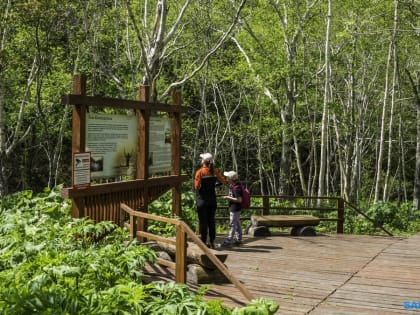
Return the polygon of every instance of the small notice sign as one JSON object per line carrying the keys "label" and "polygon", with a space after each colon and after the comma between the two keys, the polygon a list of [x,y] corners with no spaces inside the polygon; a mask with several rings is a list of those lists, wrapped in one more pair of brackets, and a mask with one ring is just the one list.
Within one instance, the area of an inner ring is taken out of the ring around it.
{"label": "small notice sign", "polygon": [[73,156],[73,189],[82,189],[86,188],[90,186],[90,174],[91,156],[91,152],[86,152],[82,153],[75,153]]}

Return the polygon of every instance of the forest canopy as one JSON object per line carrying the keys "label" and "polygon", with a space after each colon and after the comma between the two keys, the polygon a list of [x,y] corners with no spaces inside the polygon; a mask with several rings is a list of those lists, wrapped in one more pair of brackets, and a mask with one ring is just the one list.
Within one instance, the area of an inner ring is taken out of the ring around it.
{"label": "forest canopy", "polygon": [[27,189],[40,191],[45,187],[70,184],[71,136],[71,108],[61,104],[61,96],[72,92],[72,76],[81,73],[88,77],[87,94],[137,100],[139,85],[150,85],[152,100],[167,102],[173,88],[182,91],[182,104],[189,108],[182,121],[182,165],[184,173],[191,175],[198,166],[200,153],[211,152],[219,169],[236,170],[254,194],[339,195],[351,201],[413,201],[414,207],[419,208],[420,183],[420,0],[385,1],[257,0],[228,1],[158,0],[149,1],[109,0],[64,1],[50,0],[4,0],[0,5],[0,196]]}

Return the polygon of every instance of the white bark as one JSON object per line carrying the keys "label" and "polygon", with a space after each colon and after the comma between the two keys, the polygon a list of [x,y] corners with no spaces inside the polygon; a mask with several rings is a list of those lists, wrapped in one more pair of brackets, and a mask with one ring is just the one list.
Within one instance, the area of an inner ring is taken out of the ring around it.
{"label": "white bark", "polygon": [[416,82],[415,80],[406,68],[406,73],[409,79],[412,88],[415,101],[416,105],[416,152],[415,156],[416,162],[414,183],[413,202],[413,210],[420,210],[420,70],[416,76]]}
{"label": "white bark", "polygon": [[[3,155],[6,151],[6,136],[5,129],[6,131],[5,120],[5,106],[4,101],[5,85],[3,73],[3,67],[4,67],[2,58],[0,61],[0,155],[3,159]],[[7,21],[9,17],[9,11],[11,4],[11,0],[8,0],[6,7],[3,14],[2,19],[5,21],[4,26],[5,27],[0,29],[1,40],[0,43],[0,56],[4,55],[2,53],[6,48],[6,41],[8,30],[8,25]],[[1,195],[1,186],[2,184],[0,180],[0,197]]]}
{"label": "white bark", "polygon": [[330,73],[329,46],[330,36],[330,30],[332,10],[332,0],[328,0],[328,8],[327,21],[325,43],[325,66],[324,64],[325,71],[324,94],[323,109],[321,127],[320,165],[318,183],[318,196],[323,196],[325,191],[326,172],[327,158],[328,131],[328,109],[329,95]]}
{"label": "white bark", "polygon": [[186,0],[178,13],[177,18],[171,26],[167,25],[168,4],[166,0],[161,0],[157,1],[152,31],[148,34],[147,30],[149,25],[148,16],[149,2],[145,0],[145,9],[142,26],[142,30],[138,27],[138,23],[136,18],[132,11],[128,0],[125,1],[127,10],[142,51],[141,56],[144,69],[142,84],[149,85],[152,94],[150,99],[155,100],[166,97],[172,89],[181,86],[198,73],[205,65],[209,59],[221,46],[226,41],[236,25],[241,11],[247,0],[241,0],[237,8],[232,22],[226,31],[223,31],[219,39],[207,52],[202,59],[197,62],[197,66],[178,81],[172,82],[160,96],[157,95],[157,82],[163,65],[170,55],[169,48],[173,48],[182,32],[182,26],[185,14],[192,0]]}
{"label": "white bark", "polygon": [[394,47],[394,61],[393,78],[390,107],[390,116],[388,126],[388,149],[387,164],[386,173],[384,181],[384,187],[382,200],[388,201],[389,182],[390,178],[390,172],[392,167],[391,162],[392,158],[393,138],[393,127],[395,100],[395,88],[396,82],[397,66],[396,57],[395,44]]}
{"label": "white bark", "polygon": [[386,125],[388,96],[389,78],[389,74],[391,66],[391,62],[395,41],[396,32],[398,19],[398,4],[399,0],[395,0],[394,5],[394,27],[392,37],[389,46],[386,68],[385,75],[385,80],[384,95],[382,112],[381,119],[381,126],[379,144],[379,151],[377,160],[376,173],[375,189],[374,200],[375,203],[379,201],[382,179],[382,165],[384,156],[385,138],[385,129]]}
{"label": "white bark", "polygon": [[204,57],[194,69],[182,79],[169,85],[169,86],[163,93],[160,97],[165,97],[174,88],[181,86],[197,74],[204,66],[210,58],[228,39],[230,35],[237,23],[239,18],[240,13],[245,5],[246,0],[241,0],[241,1],[236,10],[235,15],[232,22],[226,31],[223,32],[221,36],[213,47],[209,49]]}

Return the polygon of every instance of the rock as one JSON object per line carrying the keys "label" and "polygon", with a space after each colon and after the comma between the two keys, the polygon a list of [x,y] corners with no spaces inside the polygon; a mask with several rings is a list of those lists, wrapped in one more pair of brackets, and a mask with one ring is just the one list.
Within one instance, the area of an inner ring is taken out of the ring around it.
{"label": "rock", "polygon": [[187,281],[192,282],[193,284],[197,284],[218,283],[218,284],[225,283],[229,283],[228,279],[226,278],[224,274],[217,269],[211,269],[205,268],[198,264],[189,264],[187,267]]}
{"label": "rock", "polygon": [[[190,242],[187,246],[187,259],[186,257],[187,264],[198,264],[208,269],[218,269],[214,264],[204,252],[196,245]],[[175,247],[176,246],[161,242],[157,242],[157,243],[161,250],[165,251],[173,258],[175,257],[176,251]],[[214,255],[218,258],[220,262],[224,263],[227,259],[228,255],[224,253],[218,253],[217,251],[211,250]]]}

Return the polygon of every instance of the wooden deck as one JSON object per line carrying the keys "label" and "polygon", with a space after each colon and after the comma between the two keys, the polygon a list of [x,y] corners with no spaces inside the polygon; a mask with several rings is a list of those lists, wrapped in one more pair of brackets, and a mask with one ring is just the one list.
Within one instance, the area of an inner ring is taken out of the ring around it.
{"label": "wooden deck", "polygon": [[[420,309],[404,309],[404,301],[420,303],[420,234],[405,239],[401,238],[338,234],[328,235],[319,235],[315,237],[295,237],[279,233],[269,237],[244,237],[244,246],[222,249],[229,255],[225,263],[231,272],[237,276],[256,297],[266,297],[277,301],[280,306],[278,314],[315,314],[319,315],[342,314],[420,314]],[[206,296],[210,299],[223,299],[225,306],[240,306],[247,302],[236,288],[230,284],[212,285]],[[155,268],[158,272],[163,271],[170,278],[170,273],[162,268]],[[195,290],[197,286],[190,284],[191,288]]]}

